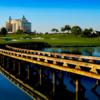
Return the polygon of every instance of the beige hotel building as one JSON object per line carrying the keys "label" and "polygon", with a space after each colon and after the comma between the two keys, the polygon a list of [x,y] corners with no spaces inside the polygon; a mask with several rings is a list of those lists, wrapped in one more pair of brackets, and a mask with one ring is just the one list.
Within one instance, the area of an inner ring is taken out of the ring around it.
{"label": "beige hotel building", "polygon": [[9,19],[6,23],[6,27],[9,33],[13,33],[18,31],[16,30],[23,30],[23,32],[27,32],[27,33],[31,32],[31,22],[28,21],[25,17],[24,15],[22,18],[23,19],[12,19],[10,16]]}

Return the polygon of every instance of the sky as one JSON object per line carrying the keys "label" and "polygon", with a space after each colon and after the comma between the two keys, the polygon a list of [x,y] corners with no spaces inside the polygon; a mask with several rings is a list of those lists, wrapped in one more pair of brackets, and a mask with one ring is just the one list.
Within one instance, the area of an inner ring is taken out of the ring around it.
{"label": "sky", "polygon": [[72,25],[70,26],[78,25],[82,27],[80,28],[94,28],[94,30],[96,30],[100,31],[100,0],[0,0],[0,27],[6,26],[5,25],[5,23],[11,15],[12,19],[17,19],[22,18],[23,14],[32,24],[32,31],[36,30],[38,32],[50,32],[52,28],[57,28],[59,29],[65,25]]}

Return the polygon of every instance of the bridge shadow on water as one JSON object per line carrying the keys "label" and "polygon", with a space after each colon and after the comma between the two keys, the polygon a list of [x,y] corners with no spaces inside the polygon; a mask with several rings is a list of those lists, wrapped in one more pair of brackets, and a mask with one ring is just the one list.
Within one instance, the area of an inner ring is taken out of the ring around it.
{"label": "bridge shadow on water", "polygon": [[[40,50],[45,48],[46,47],[51,47],[51,45],[47,43],[43,42],[28,42],[24,43],[13,43],[5,44],[7,45],[14,46],[15,47],[27,49]],[[1,48],[5,48],[6,49],[5,45],[4,45],[0,45]]]}

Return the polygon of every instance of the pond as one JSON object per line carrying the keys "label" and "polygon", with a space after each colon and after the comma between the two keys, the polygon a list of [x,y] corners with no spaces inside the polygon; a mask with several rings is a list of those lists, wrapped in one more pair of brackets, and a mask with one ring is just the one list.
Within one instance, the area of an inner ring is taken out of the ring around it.
{"label": "pond", "polygon": [[1,74],[0,75],[0,100],[32,100],[32,98],[30,97],[18,88],[9,81]]}
{"label": "pond", "polygon": [[64,47],[60,48],[54,47],[56,48],[46,48],[42,49],[43,51],[52,52],[64,53],[73,54],[83,55],[90,56],[100,57],[100,47]]}

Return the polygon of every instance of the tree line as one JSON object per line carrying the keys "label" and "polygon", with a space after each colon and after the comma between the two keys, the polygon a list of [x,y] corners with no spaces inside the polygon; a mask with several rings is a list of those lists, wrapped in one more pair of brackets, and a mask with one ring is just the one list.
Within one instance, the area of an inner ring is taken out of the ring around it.
{"label": "tree line", "polygon": [[[0,31],[0,35],[6,36],[8,33],[7,29],[4,27],[2,27]],[[18,31],[14,33],[16,34],[24,34],[23,30],[19,30],[21,29],[17,30]]]}
{"label": "tree line", "polygon": [[77,36],[80,35],[84,37],[95,37],[100,36],[100,32],[98,31],[94,31],[93,28],[87,28],[83,29],[79,26],[75,26],[71,27],[70,25],[65,25],[63,28],[62,26],[60,30],[56,28],[53,28],[51,31],[51,32],[56,33],[63,33],[72,34]]}
{"label": "tree line", "polygon": [[[73,26],[72,28],[70,25],[65,25],[64,27],[61,27],[61,29],[60,30],[56,28],[54,28],[50,31],[53,32],[54,35],[56,33],[57,34],[57,33],[62,33],[62,34],[72,34],[76,36],[79,36],[79,35],[83,37],[97,37],[100,36],[100,31],[94,31],[94,29],[93,28],[85,28],[85,29],[82,29],[80,26]],[[6,36],[8,33],[7,29],[4,27],[1,28],[0,35]],[[19,30],[17,30],[17,32],[15,32],[16,34],[25,34],[25,32],[23,32],[24,31],[19,29]],[[30,34],[38,34],[36,31],[30,33]],[[45,34],[50,34],[47,32]],[[42,32],[41,34],[43,34]],[[29,33],[28,33],[29,34]]]}

